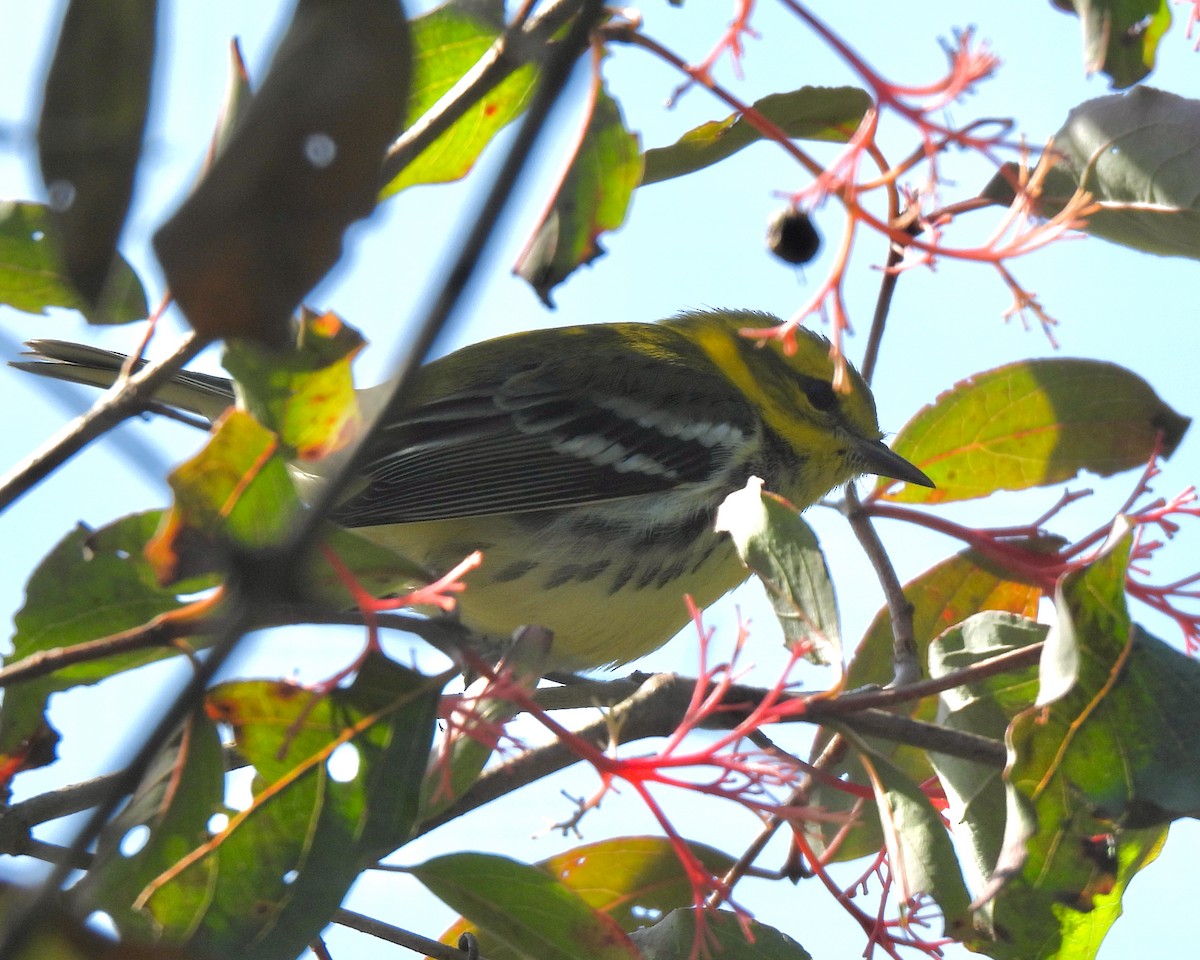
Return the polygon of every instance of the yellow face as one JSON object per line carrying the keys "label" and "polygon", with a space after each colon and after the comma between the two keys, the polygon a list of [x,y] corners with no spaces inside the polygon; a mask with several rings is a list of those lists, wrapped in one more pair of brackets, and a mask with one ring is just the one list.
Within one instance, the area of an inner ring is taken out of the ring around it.
{"label": "yellow face", "polygon": [[791,344],[770,338],[758,339],[741,336],[743,330],[759,330],[779,324],[776,317],[750,312],[724,312],[717,314],[693,314],[680,319],[690,327],[689,334],[727,378],[753,402],[770,432],[782,440],[789,453],[787,476],[776,479],[777,491],[802,509],[849,480],[873,469],[881,434],[870,389],[855,369],[845,363],[841,381],[835,389],[836,365],[829,355],[830,342],[805,328],[797,328]]}

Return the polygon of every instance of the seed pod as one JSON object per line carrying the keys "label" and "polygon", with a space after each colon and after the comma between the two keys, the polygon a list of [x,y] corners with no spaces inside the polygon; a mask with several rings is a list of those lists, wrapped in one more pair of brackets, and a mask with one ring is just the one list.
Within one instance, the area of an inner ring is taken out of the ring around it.
{"label": "seed pod", "polygon": [[808,214],[788,205],[773,215],[768,226],[767,243],[768,249],[776,256],[787,263],[798,265],[810,262],[820,250],[821,239]]}

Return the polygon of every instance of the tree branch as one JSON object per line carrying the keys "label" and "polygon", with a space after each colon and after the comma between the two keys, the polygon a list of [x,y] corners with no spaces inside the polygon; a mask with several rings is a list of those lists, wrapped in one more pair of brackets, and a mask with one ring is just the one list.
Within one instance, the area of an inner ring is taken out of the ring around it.
{"label": "tree branch", "polygon": [[173,354],[131,375],[118,390],[102,396],[86,413],[67,424],[53,437],[0,478],[0,513],[34,486],[91,442],[124,420],[142,411],[160,385],[171,379],[207,345],[207,341],[194,332],[186,335]]}

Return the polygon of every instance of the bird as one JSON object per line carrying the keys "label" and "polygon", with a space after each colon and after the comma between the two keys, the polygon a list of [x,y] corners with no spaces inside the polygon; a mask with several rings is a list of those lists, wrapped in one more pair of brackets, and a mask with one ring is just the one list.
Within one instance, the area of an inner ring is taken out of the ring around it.
{"label": "bird", "polygon": [[[380,425],[331,520],[439,575],[480,550],[484,563],[466,575],[456,614],[482,645],[499,647],[522,625],[540,625],[554,633],[549,665],[558,671],[612,668],[656,650],[686,625],[690,616],[685,594],[703,609],[749,577],[728,536],[714,531],[714,516],[723,499],[755,477],[800,510],[865,473],[932,487],[926,474],[884,444],[871,389],[848,363],[838,386],[828,340],[805,327],[796,327],[792,347],[777,338],[746,338],[744,330],[778,327],[780,319],[754,310],[690,310],[656,323],[612,322],[530,330],[472,344],[419,367],[405,408]],[[34,374],[98,386],[111,386],[126,358],[121,354],[63,341],[36,340],[28,344],[33,359],[12,364]],[[156,394],[155,400],[214,420],[235,401],[231,380],[185,370]],[[387,384],[358,391],[364,411],[382,407]],[[293,467],[302,489],[321,478],[321,462]]]}

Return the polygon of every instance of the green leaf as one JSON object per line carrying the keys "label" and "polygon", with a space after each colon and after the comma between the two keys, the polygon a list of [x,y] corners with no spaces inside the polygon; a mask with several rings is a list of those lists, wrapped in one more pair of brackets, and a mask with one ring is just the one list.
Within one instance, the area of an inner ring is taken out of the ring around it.
{"label": "green leaf", "polygon": [[109,286],[118,241],[131,199],[147,114],[155,49],[157,0],[113,0],[100,6],[85,0],[71,0],[64,17],[46,83],[38,129],[39,161],[57,228],[51,239],[61,258],[65,275],[89,305],[102,315],[106,312],[105,302],[126,293],[124,277],[118,278],[115,289]]}
{"label": "green leaf", "polygon": [[604,253],[598,241],[599,235],[619,228],[625,219],[633,191],[643,173],[637,135],[626,130],[619,106],[602,88],[597,92],[585,134],[549,209],[515,267],[515,271],[529,283],[547,306],[553,306],[550,292],[578,267],[589,263]]}
{"label": "green leaf", "polygon": [[[429,572],[406,557],[362,537],[352,530],[327,524],[321,542],[332,551],[360,585],[376,596],[406,593],[432,581]],[[321,550],[316,550],[309,558],[302,587],[303,595],[317,601],[345,608],[351,607],[355,600],[336,570],[331,567]]]}
{"label": "green leaf", "polygon": [[523,626],[514,631],[513,642],[506,648],[503,658],[495,668],[495,675],[505,677],[499,688],[486,678],[479,678],[464,691],[457,707],[460,722],[447,724],[423,791],[421,820],[428,820],[442,811],[474,784],[498,745],[503,725],[522,711],[511,692],[515,686],[528,691],[536,689],[545,671],[553,640],[552,631],[536,626]]}
{"label": "green leaf", "polygon": [[[1055,137],[1054,150],[1060,159],[1048,173],[1037,201],[1039,213],[1048,218],[1059,213],[1079,187],[1087,191],[1097,206],[1080,229],[1092,235],[1145,252],[1200,259],[1200,101],[1142,86],[1127,94],[1093,99],[1074,108]],[[985,188],[982,196],[1004,204],[1012,204],[1016,166],[1006,163]]]}
{"label": "green leaf", "polygon": [[280,542],[302,508],[275,435],[245,411],[231,408],[217,420],[206,445],[196,456],[177,467],[167,478],[176,499],[158,534],[145,550],[161,582],[224,568],[230,543],[258,548]]}
{"label": "green leaf", "polygon": [[697,955],[697,944],[709,945],[710,955],[725,960],[811,960],[811,956],[803,947],[779,930],[748,918],[740,918],[728,911],[706,911],[702,913],[693,909],[676,909],[658,923],[634,932],[631,936],[646,960],[689,960]]}
{"label": "green leaf", "polygon": [[897,886],[897,899],[904,904],[922,896],[932,897],[943,913],[945,934],[959,940],[971,931],[971,901],[953,845],[936,809],[918,785],[885,757],[879,755],[854,734],[844,730],[843,734],[853,741],[863,754],[860,759],[870,775],[879,819],[886,847],[891,875]]}
{"label": "green leaf", "polygon": [[143,319],[149,314],[146,296],[139,279],[128,262],[118,255],[109,278],[103,310],[93,310],[72,286],[64,274],[55,251],[57,229],[44,204],[2,201],[0,205],[0,302],[27,313],[43,314],[52,307],[78,310],[92,323],[120,323]]}
{"label": "green leaf", "polygon": [[354,391],[351,362],[365,342],[359,333],[331,313],[320,315],[302,309],[295,348],[287,351],[268,350],[253,342],[237,341],[227,345],[222,362],[235,381],[239,396],[248,412],[279,437],[288,459],[317,460],[346,446],[362,423]]}
{"label": "green leaf", "polygon": [[[186,581],[169,588],[160,586],[142,552],[161,520],[159,511],[128,516],[95,531],[80,527],[70,533],[43,559],[27,582],[25,603],[14,617],[13,652],[5,658],[6,667],[60,648],[71,648],[140,627],[186,606],[181,597],[215,586],[213,578]],[[0,709],[0,753],[7,766],[36,766],[50,761],[47,751],[56,737],[45,720],[46,699],[52,693],[87,684],[177,653],[174,649],[155,647],[116,653],[62,667],[49,675],[8,685]]]}
{"label": "green leaf", "polygon": [[[678,853],[668,838],[647,836],[626,836],[575,847],[536,865],[575,892],[592,908],[614,919],[623,930],[632,934],[648,922],[678,908],[693,904],[694,889],[680,862]],[[478,936],[480,953],[492,960],[514,960],[519,954],[469,921],[461,919],[440,937],[446,944],[457,944],[462,933],[473,932]],[[699,843],[688,843],[688,849],[713,875],[724,875],[735,862],[724,853]]]}
{"label": "green leaf", "polygon": [[[411,21],[414,54],[412,96],[409,110],[410,120],[421,117],[475,66],[501,35],[504,21],[503,4],[496,2],[470,3],[453,0]],[[449,182],[465,177],[496,134],[523,112],[538,76],[534,65],[525,65],[515,70],[488,93],[385,186],[381,196],[386,198],[414,185]]]}
{"label": "green leaf", "polygon": [[833,585],[825,558],[815,535],[793,506],[775,495],[762,491],[762,480],[751,478],[745,488],[727,496],[717,512],[716,531],[730,533],[743,563],[758,576],[766,588],[790,649],[802,649],[811,661],[821,664],[842,663],[840,628]]}
{"label": "green leaf", "polygon": [[615,921],[590,907],[581,896],[540,868],[498,856],[476,853],[461,853],[435,858],[410,870],[434,894],[518,955],[531,960],[578,960],[582,955],[592,960],[637,960],[641,955]]}
{"label": "green leaf", "polygon": [[[985,888],[1001,853],[1007,813],[1006,788],[1000,768],[933,752],[928,755],[948,800],[947,818],[963,856],[962,865],[970,886],[977,892]],[[941,693],[936,720],[939,725],[1003,742],[1010,721],[1033,702],[1037,689],[1037,667],[1033,665],[1019,670],[1013,669]],[[930,645],[928,674],[934,679],[1041,641],[1048,628],[1027,618],[999,611],[985,611],[967,619],[959,626],[942,634]],[[983,928],[992,929],[992,904],[988,904],[979,912]]]}
{"label": "green leaf", "polygon": [[936,490],[881,478],[876,488],[886,500],[932,504],[987,496],[998,490],[1019,490],[1062,483],[1086,470],[1105,476],[1145,465],[1154,449],[1157,436],[1162,433],[1162,456],[1171,456],[1191,421],[1164,403],[1145,380],[1119,365],[1083,359],[1040,359],[1009,364],[962,381],[916,414],[901,430],[891,448],[926,472],[936,485]]}
{"label": "green leaf", "polygon": [[353,222],[371,214],[377,197],[380,163],[402,122],[412,74],[408,22],[396,0],[359,0],[348,6],[335,0],[300,0],[265,78],[230,137],[189,198],[153,236],[154,248],[175,300],[196,332],[211,338],[244,337],[272,346],[287,342],[292,315],[304,297],[340,258],[344,233]]}
{"label": "green leaf", "polygon": [[1080,20],[1082,36],[1084,69],[1088,75],[1102,71],[1110,77],[1114,88],[1121,89],[1131,86],[1149,74],[1154,66],[1158,44],[1172,22],[1168,0],[1053,0],[1053,5],[1066,10],[1073,8]]}
{"label": "green leaf", "polygon": [[[194,844],[194,832],[204,811],[191,813],[186,828],[174,833],[170,816],[151,825],[153,842],[133,857],[137,884],[122,883],[102,905],[119,926],[160,928],[163,940],[187,945],[199,955],[275,960],[297,956],[323,928],[360,872],[409,838],[418,810],[419,793],[432,739],[441,686],[378,656],[366,660],[352,686],[323,695],[282,681],[240,681],[220,685],[208,695],[207,713],[233,728],[239,753],[256,769],[254,806],[233,815],[228,826],[203,849]],[[218,802],[207,814],[225,812]],[[348,764],[339,768],[339,757],[347,754]],[[170,794],[164,803],[184,802]]]}
{"label": "green leaf", "polygon": [[[160,752],[124,808],[102,833],[93,863],[84,879],[71,890],[71,901],[82,917],[96,910],[112,911],[124,938],[159,939],[162,930],[180,932],[188,928],[193,910],[183,897],[162,902],[156,914],[128,909],[148,882],[185,855],[211,838],[210,823],[215,813],[224,813],[225,764],[220,737],[215,725],[199,710]],[[217,858],[206,859],[204,869],[190,873],[192,898],[200,898],[216,876]],[[125,848],[141,831],[148,834],[133,856]]]}
{"label": "green leaf", "polygon": [[[853,87],[804,87],[790,92],[767,95],[752,105],[755,110],[780,128],[789,138],[845,143],[855,131],[873,102],[865,90]],[[691,173],[726,159],[752,143],[765,138],[764,134],[736,112],[721,120],[708,122],[686,133],[674,145],[646,150],[642,186]]]}
{"label": "green leaf", "polygon": [[[982,610],[997,610],[1027,617],[1035,617],[1042,590],[969,550],[942,562],[906,584],[903,591],[913,605],[913,626],[919,661],[925,662],[930,645],[938,635]],[[886,605],[879,611],[858,646],[848,668],[846,685],[851,689],[891,682],[893,670],[891,617]],[[920,783],[933,773],[926,751],[890,742],[865,738],[878,753],[885,756],[912,779]],[[867,818],[856,827],[838,849],[835,860],[853,859],[879,850],[883,841],[877,823]],[[849,811],[856,797],[818,783],[812,792],[812,802],[830,810]],[[837,825],[811,824],[807,826],[809,840],[822,850],[838,829]],[[866,789],[870,782],[858,761],[851,756],[842,769],[850,782]],[[911,716],[926,721],[935,721],[936,703],[929,697],[915,707]],[[823,732],[816,737],[813,756],[822,749],[829,735]]]}
{"label": "green leaf", "polygon": [[[1120,528],[1092,564],[1061,579],[1056,602],[1059,619],[1047,641],[1039,671],[1039,706],[1020,713],[1009,726],[1008,804],[1006,830],[992,893],[998,892],[994,913],[996,928],[1027,949],[1056,937],[1077,938],[1089,948],[1078,955],[1091,957],[1106,927],[1119,912],[1119,895],[1132,875],[1155,855],[1169,820],[1200,813],[1200,746],[1177,733],[1194,725],[1200,696],[1200,665],[1132,625],[1125,604],[1125,581],[1132,535]],[[1090,922],[1074,912],[1094,910],[1099,904],[1105,912]],[[1022,956],[1019,950],[994,956]]]}

